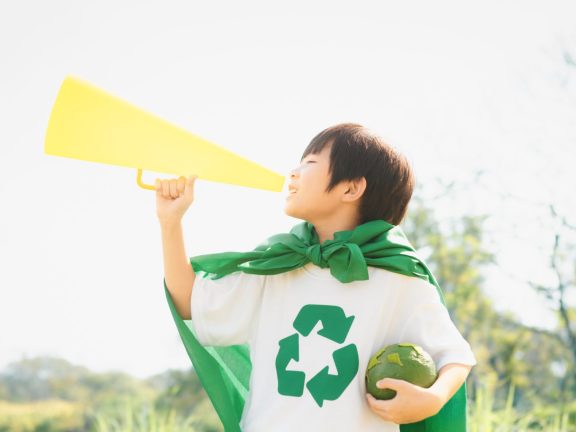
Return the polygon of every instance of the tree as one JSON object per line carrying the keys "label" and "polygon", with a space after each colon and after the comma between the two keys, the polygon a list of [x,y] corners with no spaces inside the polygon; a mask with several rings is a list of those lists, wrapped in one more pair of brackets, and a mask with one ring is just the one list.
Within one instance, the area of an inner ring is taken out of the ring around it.
{"label": "tree", "polygon": [[[445,220],[439,220],[431,207],[424,204],[423,195],[417,191],[403,229],[421,257],[425,259],[443,290],[450,315],[458,328],[471,345],[479,362],[468,379],[472,395],[477,386],[491,386],[502,403],[505,399],[511,384],[517,389],[516,405],[527,409],[531,406],[558,400],[561,377],[558,373],[559,366],[565,361],[565,349],[561,340],[556,334],[524,325],[508,313],[498,312],[484,290],[485,280],[483,274],[488,267],[497,264],[497,258],[488,250],[484,237],[484,225],[487,215],[457,215]],[[450,197],[454,188],[448,188],[438,196]],[[437,199],[429,201],[437,203]]]}

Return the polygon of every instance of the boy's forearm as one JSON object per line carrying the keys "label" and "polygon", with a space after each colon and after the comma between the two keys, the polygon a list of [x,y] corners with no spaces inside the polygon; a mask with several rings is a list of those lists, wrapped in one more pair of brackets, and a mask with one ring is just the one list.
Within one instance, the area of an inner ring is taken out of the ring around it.
{"label": "boy's forearm", "polygon": [[444,404],[449,401],[451,397],[455,394],[465,381],[472,367],[467,365],[451,363],[442,367],[439,372],[439,375],[436,381],[430,388],[430,390],[440,397]]}
{"label": "boy's forearm", "polygon": [[194,272],[185,251],[181,221],[160,221],[161,227],[163,249],[164,269],[164,276],[168,290],[170,293],[175,306],[182,319],[191,319],[191,297],[195,276]]}

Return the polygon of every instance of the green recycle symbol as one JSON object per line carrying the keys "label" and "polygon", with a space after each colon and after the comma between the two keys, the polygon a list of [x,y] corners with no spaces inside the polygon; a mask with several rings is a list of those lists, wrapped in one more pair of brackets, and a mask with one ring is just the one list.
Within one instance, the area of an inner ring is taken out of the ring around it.
{"label": "green recycle symbol", "polygon": [[[279,350],[276,357],[276,367],[278,382],[278,391],[281,395],[302,397],[306,378],[303,371],[289,371],[285,369],[292,359],[299,362],[299,335],[308,336],[319,320],[322,322],[323,327],[318,334],[337,343],[341,344],[345,341],[355,316],[346,317],[345,312],[339,306],[310,304],[302,307],[293,323],[293,327],[297,332],[279,341]],[[322,407],[325,400],[337,400],[351,382],[358,371],[359,365],[359,358],[356,345],[350,344],[333,352],[332,356],[338,373],[334,375],[328,373],[329,367],[325,367],[306,383],[307,388],[318,405]]]}

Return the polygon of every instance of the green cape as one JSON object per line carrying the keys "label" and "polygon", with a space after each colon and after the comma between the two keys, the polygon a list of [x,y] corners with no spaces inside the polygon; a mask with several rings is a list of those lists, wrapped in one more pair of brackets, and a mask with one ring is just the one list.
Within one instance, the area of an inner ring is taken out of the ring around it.
{"label": "green cape", "polygon": [[[441,289],[425,263],[419,258],[400,227],[381,220],[374,220],[358,226],[353,230],[335,232],[333,240],[328,240],[320,245],[315,229],[309,222],[303,222],[293,227],[290,232],[274,235],[250,252],[226,252],[193,257],[189,259],[195,272],[205,272],[204,277],[216,279],[237,271],[254,274],[271,275],[293,270],[311,262],[322,268],[329,268],[332,275],[343,283],[368,279],[367,265],[410,276],[421,278],[435,285],[443,304],[445,303]],[[190,321],[182,319],[177,312],[164,280],[165,293],[174,320],[184,345],[201,382],[224,426],[226,432],[241,431],[239,424],[249,388],[251,365],[248,345],[238,345],[222,347],[204,347],[196,338]],[[438,414],[416,423],[401,425],[400,432],[466,432],[466,386],[465,382]]]}

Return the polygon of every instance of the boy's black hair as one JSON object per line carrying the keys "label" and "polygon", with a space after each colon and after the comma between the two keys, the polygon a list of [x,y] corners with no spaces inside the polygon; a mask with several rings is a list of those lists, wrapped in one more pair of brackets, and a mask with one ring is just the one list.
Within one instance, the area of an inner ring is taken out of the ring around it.
{"label": "boy's black hair", "polygon": [[325,192],[329,192],[342,181],[358,179],[364,177],[367,183],[359,208],[359,225],[372,220],[382,219],[397,226],[404,218],[413,192],[415,181],[413,172],[407,159],[371,131],[363,126],[355,123],[344,123],[327,128],[314,137],[303,153],[302,160],[309,154],[319,154],[326,145],[330,145],[330,168],[331,180]]}

